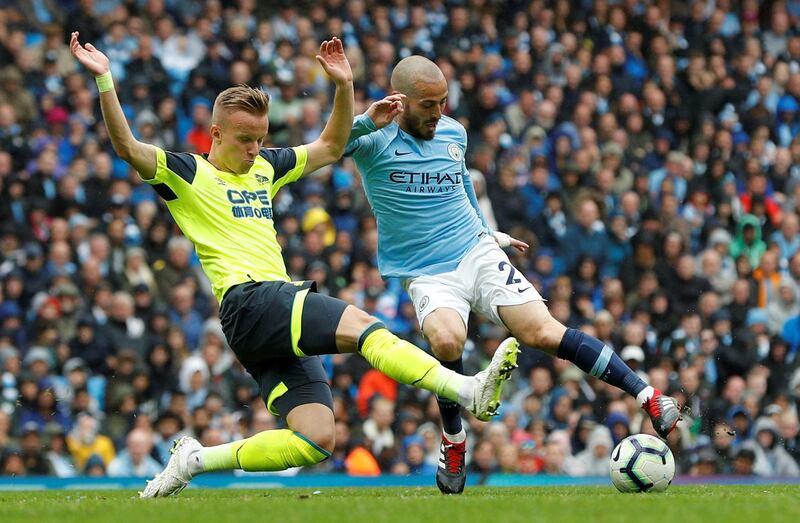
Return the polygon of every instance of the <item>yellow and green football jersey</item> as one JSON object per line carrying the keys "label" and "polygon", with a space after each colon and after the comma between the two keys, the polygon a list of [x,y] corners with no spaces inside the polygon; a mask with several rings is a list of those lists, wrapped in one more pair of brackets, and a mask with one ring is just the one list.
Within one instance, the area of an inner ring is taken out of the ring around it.
{"label": "yellow and green football jersey", "polygon": [[277,239],[273,220],[272,199],[280,187],[301,178],[307,159],[307,151],[304,145],[292,148],[273,149],[263,148],[248,173],[239,175],[218,170],[201,155],[185,153],[175,153],[157,149],[157,167],[154,179],[146,180],[166,202],[167,207],[185,236],[193,242],[205,273],[211,281],[214,294],[220,302],[226,291],[234,285],[248,281],[289,281]]}

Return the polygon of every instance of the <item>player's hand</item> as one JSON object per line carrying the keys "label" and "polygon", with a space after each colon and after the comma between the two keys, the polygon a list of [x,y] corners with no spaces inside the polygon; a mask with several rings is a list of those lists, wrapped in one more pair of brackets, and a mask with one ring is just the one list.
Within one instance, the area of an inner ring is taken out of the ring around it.
{"label": "player's hand", "polygon": [[86,43],[85,47],[80,44],[78,40],[79,33],[76,31],[71,34],[70,47],[71,52],[80,63],[95,76],[99,76],[106,73],[110,70],[110,62],[107,56],[98,50],[90,43]]}
{"label": "player's hand", "polygon": [[351,68],[344,51],[342,41],[335,36],[329,41],[324,41],[320,46],[319,54],[315,56],[317,60],[326,72],[337,84],[341,84],[353,81],[353,76]]}
{"label": "player's hand", "polygon": [[505,233],[498,231],[493,231],[492,234],[495,240],[501,248],[509,247],[513,247],[519,251],[523,253],[529,248],[528,244],[520,240],[516,239]]}
{"label": "player's hand", "polygon": [[396,116],[403,112],[403,103],[405,95],[395,93],[384,98],[370,105],[366,112],[378,130],[391,123]]}

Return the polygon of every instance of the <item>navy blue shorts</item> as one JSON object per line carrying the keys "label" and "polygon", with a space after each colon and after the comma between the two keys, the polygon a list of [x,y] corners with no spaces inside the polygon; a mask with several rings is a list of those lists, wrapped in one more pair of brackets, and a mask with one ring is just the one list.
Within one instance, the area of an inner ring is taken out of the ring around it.
{"label": "navy blue shorts", "polygon": [[311,403],[321,403],[332,409],[332,398],[326,375],[318,355],[337,353],[335,333],[347,304],[341,300],[317,294],[315,282],[264,282],[241,283],[228,290],[223,299],[220,310],[220,317],[223,330],[230,346],[245,368],[258,382],[262,396],[270,411],[277,415],[285,416],[296,406]]}

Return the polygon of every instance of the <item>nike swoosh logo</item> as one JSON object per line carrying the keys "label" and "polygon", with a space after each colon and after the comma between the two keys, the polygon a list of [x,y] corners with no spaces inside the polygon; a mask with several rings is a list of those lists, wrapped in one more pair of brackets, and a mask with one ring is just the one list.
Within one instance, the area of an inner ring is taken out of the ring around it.
{"label": "nike swoosh logo", "polygon": [[410,154],[412,154],[412,152],[402,152],[402,153],[396,150],[395,151],[395,155],[398,156],[402,156]]}
{"label": "nike swoosh logo", "polygon": [[619,446],[617,449],[616,455],[612,458],[615,462],[619,460],[621,449]]}
{"label": "nike swoosh logo", "polygon": [[522,293],[526,291],[532,287],[530,285],[529,287],[521,288],[521,289],[519,288],[517,289],[518,293]]}

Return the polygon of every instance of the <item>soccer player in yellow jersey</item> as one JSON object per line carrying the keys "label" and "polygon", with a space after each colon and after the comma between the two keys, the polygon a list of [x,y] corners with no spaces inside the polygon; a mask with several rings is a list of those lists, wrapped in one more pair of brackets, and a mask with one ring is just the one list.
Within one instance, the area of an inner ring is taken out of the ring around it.
{"label": "soccer player in yellow jersey", "polygon": [[314,282],[290,282],[284,265],[273,222],[272,199],[279,188],[341,158],[353,124],[353,76],[340,39],[323,42],[316,59],[336,85],[333,112],[319,138],[310,144],[280,149],[263,148],[268,130],[268,98],[261,90],[243,86],[229,88],[218,95],[213,106],[211,126],[212,145],[208,155],[168,152],[135,139],[123,114],[109,70],[109,59],[91,44],[81,45],[73,32],[70,45],[73,55],[96,78],[102,112],[114,149],[161,197],[184,234],[192,241],[218,301],[223,330],[235,354],[258,383],[268,410],[285,418],[288,428],[261,432],[243,440],[206,448],[189,436],[176,440],[168,465],[145,487],[141,497],[161,497],[178,493],[199,473],[220,470],[273,471],[317,463],[328,458],[334,446],[334,421],[331,392],[318,354],[359,352],[371,365],[399,382],[423,388],[461,404],[484,421],[496,412],[502,385],[516,365],[517,341],[510,337],[498,349],[487,369],[469,378],[441,366],[434,358],[392,334],[377,319],[343,301],[316,293]]}

